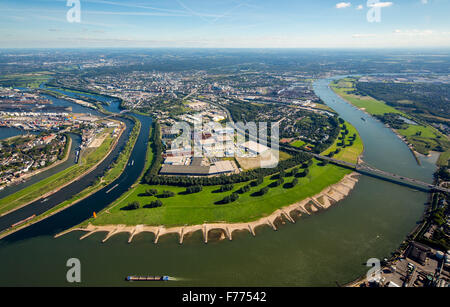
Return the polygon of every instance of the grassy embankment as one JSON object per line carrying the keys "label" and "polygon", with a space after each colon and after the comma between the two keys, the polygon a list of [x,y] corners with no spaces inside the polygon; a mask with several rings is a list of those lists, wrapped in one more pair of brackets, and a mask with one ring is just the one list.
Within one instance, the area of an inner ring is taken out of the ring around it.
{"label": "grassy embankment", "polygon": [[[338,139],[329,148],[322,153],[323,155],[327,155],[332,152],[339,148],[340,152],[334,155],[333,158],[344,161],[352,163],[357,163],[359,157],[362,153],[364,149],[363,143],[356,128],[349,123],[345,122],[345,126],[347,127],[348,133],[345,138],[345,144],[348,145],[350,144],[350,139],[355,133],[357,137],[354,141],[352,146],[348,146],[344,148],[337,145],[342,141]],[[343,125],[341,125],[341,132],[344,130]]]}
{"label": "grassy embankment", "polygon": [[[242,194],[236,202],[225,205],[216,205],[215,203],[249,183],[235,184],[232,192],[218,193],[219,186],[204,187],[200,193],[184,195],[185,188],[168,186],[152,186],[144,184],[139,184],[97,215],[96,219],[92,218],[81,224],[107,225],[116,224],[137,225],[141,224],[150,225],[163,225],[167,227],[186,225],[192,225],[215,222],[226,222],[233,223],[253,221],[271,214],[278,209],[317,194],[327,187],[340,181],[350,170],[332,165],[321,166],[320,162],[314,161],[307,176],[299,179],[299,184],[293,188],[289,188],[286,184],[273,188],[264,196],[256,196],[252,195],[263,187],[267,186],[273,182],[270,175],[265,178],[263,184],[251,188],[250,192]],[[174,192],[176,196],[160,200],[164,203],[162,207],[149,209],[142,207],[157,199],[155,196],[142,196],[146,190],[157,189],[160,194],[165,190]],[[364,149],[359,135],[353,146],[345,147],[336,157],[341,157],[350,161],[354,162]],[[121,210],[133,201],[139,202],[142,208],[135,210]],[[357,130],[347,124],[349,131],[349,137]],[[290,183],[295,177],[285,177],[285,183]],[[337,140],[329,150],[334,150],[340,140]]]}
{"label": "grassy embankment", "polygon": [[60,187],[68,183],[81,175],[100,161],[108,153],[113,142],[113,139],[111,133],[113,129],[107,129],[104,133],[108,135],[103,142],[100,147],[86,149],[81,155],[80,162],[64,170],[15,193],[8,196],[0,200],[0,214],[4,214],[4,213],[27,204]]}
{"label": "grassy embankment", "polygon": [[422,122],[410,115],[400,111],[388,105],[384,102],[368,96],[362,96],[352,93],[355,89],[355,82],[358,80],[354,78],[345,78],[331,84],[332,89],[345,100],[357,107],[365,111],[371,115],[383,115],[389,113],[395,113],[412,120],[419,124],[416,125],[412,124],[405,124],[406,128],[404,129],[396,129],[397,133],[405,138],[407,142],[413,146],[414,150],[424,155],[428,155],[430,151],[441,146],[444,151],[440,156],[438,162],[439,165],[446,165],[450,157],[450,143],[446,136],[433,127]]}

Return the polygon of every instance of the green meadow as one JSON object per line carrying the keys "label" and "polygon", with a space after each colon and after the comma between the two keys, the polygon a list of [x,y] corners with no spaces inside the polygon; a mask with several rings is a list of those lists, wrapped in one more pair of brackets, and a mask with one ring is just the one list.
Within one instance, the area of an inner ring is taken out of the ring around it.
{"label": "green meadow", "polygon": [[[343,149],[337,144],[342,140],[337,139],[332,146],[321,154],[327,155],[332,152],[339,148],[341,148],[341,151],[333,156],[333,158],[344,161],[352,163],[357,163],[359,157],[364,150],[364,146],[361,138],[358,132],[354,126],[347,122],[344,122],[349,132],[345,138],[345,145],[349,145],[351,136],[356,133],[356,138],[352,146],[349,146]],[[341,127],[342,130],[342,124]]]}
{"label": "green meadow", "polygon": [[[200,193],[184,195],[185,188],[168,186],[153,186],[141,184],[134,189],[127,193],[105,210],[98,214],[96,219],[92,218],[86,222],[96,225],[124,224],[129,225],[143,224],[148,225],[163,225],[167,227],[187,225],[192,225],[215,222],[226,222],[233,223],[253,221],[271,214],[278,209],[319,193],[328,186],[338,182],[347,174],[352,171],[332,165],[321,166],[316,162],[311,167],[307,177],[299,178],[299,184],[293,188],[288,188],[283,185],[273,188],[264,196],[254,196],[253,194],[262,188],[269,185],[274,181],[267,177],[260,186],[252,187],[250,191],[241,195],[236,202],[224,205],[217,205],[216,203],[248,183],[235,184],[233,191],[222,193],[218,193],[219,186],[204,187]],[[154,188],[160,193],[165,190],[174,192],[176,196],[161,200],[164,206],[157,208],[143,208],[157,198],[153,196],[142,196],[146,190]],[[135,201],[139,202],[142,208],[135,210],[123,210],[128,204]],[[291,182],[294,177],[285,177],[285,183]]]}
{"label": "green meadow", "polygon": [[49,79],[53,73],[49,72],[37,72],[39,73],[19,74],[15,74],[0,76],[0,86],[7,87],[18,87],[37,88],[43,83]]}
{"label": "green meadow", "polygon": [[403,113],[388,105],[384,102],[367,96],[361,96],[350,93],[355,90],[354,85],[356,79],[350,78],[344,78],[335,83],[332,83],[331,86],[334,91],[344,99],[359,108],[364,110],[370,114],[375,115],[382,115],[388,113],[396,113],[403,114]]}
{"label": "green meadow", "polygon": [[[162,225],[169,227],[187,225],[193,225],[216,222],[225,222],[234,223],[254,221],[271,214],[278,209],[292,204],[317,194],[327,187],[338,182],[347,174],[351,173],[351,170],[328,164],[324,166],[319,161],[315,161],[309,168],[308,176],[298,178],[299,184],[293,188],[288,185],[295,178],[292,176],[284,178],[284,184],[277,187],[271,187],[268,193],[263,196],[255,196],[256,192],[277,180],[269,176],[265,178],[263,183],[256,187],[251,187],[250,191],[239,195],[239,199],[235,202],[223,205],[215,204],[227,196],[231,194],[250,182],[235,184],[232,191],[222,193],[218,191],[221,186],[206,186],[201,192],[194,194],[185,194],[185,188],[169,186],[153,186],[145,184],[140,184],[126,193],[104,210],[97,214],[97,218],[92,218],[84,222],[83,225],[90,223],[97,225],[123,224],[128,225]],[[350,162],[356,162],[357,158],[363,151],[363,144],[355,128],[346,122],[349,132],[346,138],[346,145],[350,144],[348,140],[355,132],[357,137],[353,145],[342,148],[340,153],[334,156]],[[164,206],[157,208],[146,208],[144,207],[159,198],[156,197],[164,191],[174,192],[175,196],[168,198],[160,198]],[[136,210],[124,210],[129,204],[137,201],[141,207]],[[158,192],[157,196],[145,196],[145,191],[155,188]],[[325,153],[338,149],[337,143],[341,140],[337,140]],[[289,170],[285,172],[289,175]]]}

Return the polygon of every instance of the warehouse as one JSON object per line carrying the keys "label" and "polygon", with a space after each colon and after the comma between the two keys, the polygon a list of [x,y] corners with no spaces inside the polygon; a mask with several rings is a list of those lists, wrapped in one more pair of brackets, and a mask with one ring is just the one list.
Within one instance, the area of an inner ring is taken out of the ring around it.
{"label": "warehouse", "polygon": [[271,149],[266,146],[253,141],[247,141],[239,146],[247,152],[253,155],[260,155],[270,150]]}
{"label": "warehouse", "polygon": [[234,173],[236,169],[231,161],[219,161],[214,163],[210,165],[200,165],[198,159],[190,165],[172,165],[164,164],[161,169],[160,172],[161,175],[169,175],[176,176],[174,175],[183,176],[205,176],[222,175],[227,174]]}

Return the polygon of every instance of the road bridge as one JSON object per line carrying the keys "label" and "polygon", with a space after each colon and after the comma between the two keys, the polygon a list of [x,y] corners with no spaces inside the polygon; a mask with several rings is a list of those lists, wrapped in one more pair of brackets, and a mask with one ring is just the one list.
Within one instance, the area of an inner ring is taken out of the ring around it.
{"label": "road bridge", "polygon": [[339,160],[334,158],[313,153],[299,149],[294,148],[290,146],[285,146],[288,148],[295,151],[307,153],[313,156],[318,160],[327,161],[330,163],[352,169],[362,174],[368,175],[396,183],[409,186],[416,187],[426,191],[437,191],[446,193],[450,193],[450,189],[441,186],[428,183],[415,179],[380,170],[365,163],[352,163],[345,161]]}

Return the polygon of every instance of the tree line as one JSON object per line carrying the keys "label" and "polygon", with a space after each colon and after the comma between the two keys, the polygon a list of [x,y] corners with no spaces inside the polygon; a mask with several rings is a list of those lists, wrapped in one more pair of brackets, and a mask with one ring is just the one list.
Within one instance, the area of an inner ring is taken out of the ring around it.
{"label": "tree line", "polygon": [[194,186],[209,186],[233,184],[251,181],[278,173],[283,170],[286,170],[309,161],[312,159],[310,155],[306,153],[292,152],[293,156],[286,160],[280,161],[276,167],[272,168],[261,168],[245,171],[238,174],[216,176],[214,177],[201,177],[179,176],[162,176],[158,174],[161,162],[160,159],[155,158],[151,167],[144,178],[144,182],[150,185],[165,185],[185,187]]}

